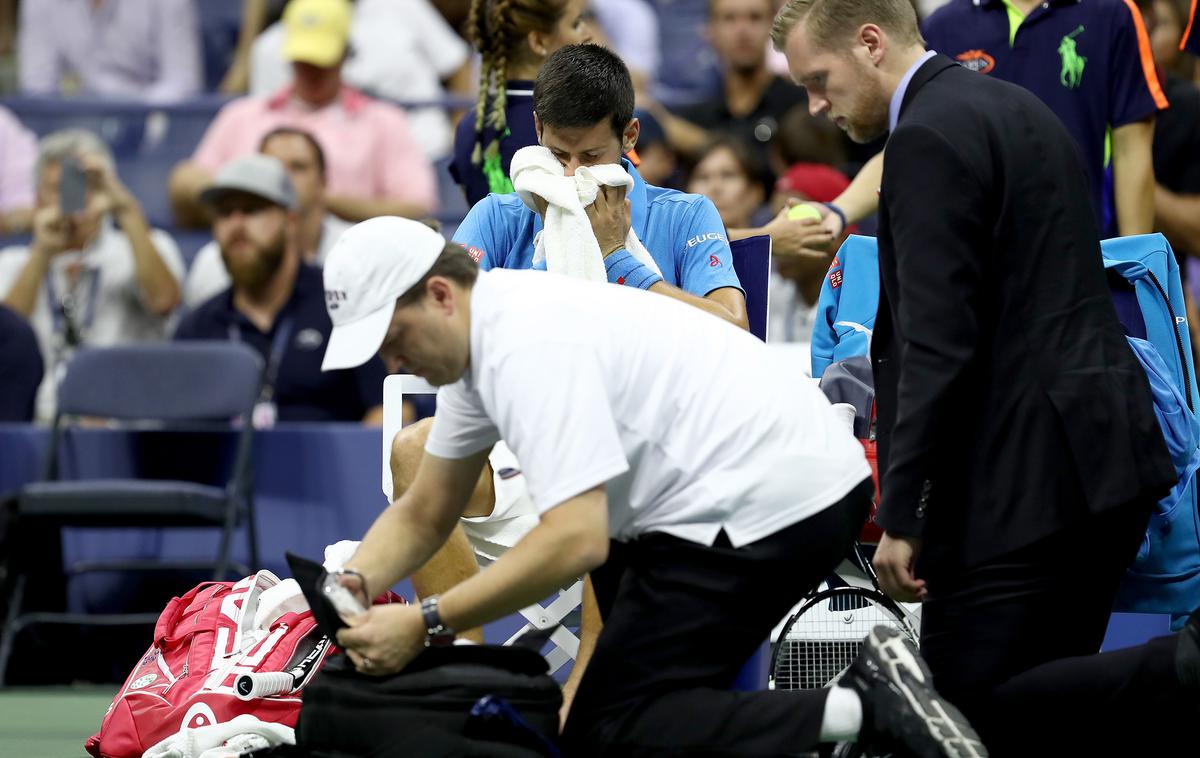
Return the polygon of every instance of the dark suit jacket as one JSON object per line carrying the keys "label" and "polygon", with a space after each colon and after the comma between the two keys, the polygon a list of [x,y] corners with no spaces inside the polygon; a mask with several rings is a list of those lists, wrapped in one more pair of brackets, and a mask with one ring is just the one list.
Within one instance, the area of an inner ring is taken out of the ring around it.
{"label": "dark suit jacket", "polygon": [[882,500],[877,519],[891,533],[924,537],[925,568],[970,566],[1029,544],[1090,515],[1136,501],[1150,502],[1164,496],[1176,477],[1154,414],[1147,379],[1124,339],[1103,271],[1084,167],[1074,142],[1054,114],[1033,95],[1018,86],[973,73],[940,54],[919,67],[905,94],[897,126],[887,142],[879,214],[880,305],[872,345],[877,392]]}

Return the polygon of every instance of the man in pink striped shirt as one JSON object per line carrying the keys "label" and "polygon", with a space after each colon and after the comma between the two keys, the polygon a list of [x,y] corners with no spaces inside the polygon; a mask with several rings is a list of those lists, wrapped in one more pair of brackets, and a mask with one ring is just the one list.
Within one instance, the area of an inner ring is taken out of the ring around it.
{"label": "man in pink striped shirt", "polygon": [[301,128],[315,135],[328,157],[328,207],[331,212],[353,222],[380,215],[394,215],[419,218],[436,211],[437,193],[434,169],[410,131],[402,109],[371,98],[343,83],[341,75],[352,12],[348,0],[291,0],[284,15],[287,38],[284,54],[292,63],[294,82],[270,98],[242,98],[225,105],[212,123],[191,159],[177,165],[170,179],[170,193],[179,223],[189,225],[205,224],[205,211],[197,198],[218,170],[230,161],[256,152],[262,136],[281,125]]}

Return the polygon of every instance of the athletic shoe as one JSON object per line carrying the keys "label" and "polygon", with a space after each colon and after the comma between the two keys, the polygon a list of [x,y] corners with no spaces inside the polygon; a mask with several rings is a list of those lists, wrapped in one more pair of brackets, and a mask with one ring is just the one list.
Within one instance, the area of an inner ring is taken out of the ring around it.
{"label": "athletic shoe", "polygon": [[988,752],[964,716],[933,689],[931,672],[910,641],[895,628],[879,625],[865,638],[859,655],[839,684],[851,687],[859,694],[863,707],[863,725],[859,740],[874,752],[894,751],[923,758],[986,758]]}
{"label": "athletic shoe", "polygon": [[1175,660],[1176,672],[1180,682],[1186,687],[1194,691],[1200,692],[1200,607],[1190,615],[1185,625],[1178,634],[1177,646]]}

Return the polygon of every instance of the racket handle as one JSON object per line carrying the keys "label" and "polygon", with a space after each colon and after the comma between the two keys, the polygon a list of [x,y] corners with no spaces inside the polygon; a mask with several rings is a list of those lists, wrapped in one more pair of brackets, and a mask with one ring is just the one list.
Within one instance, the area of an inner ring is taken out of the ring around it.
{"label": "racket handle", "polygon": [[295,680],[292,674],[283,672],[257,672],[239,675],[235,681],[235,690],[238,698],[242,700],[256,699],[290,692],[294,685]]}

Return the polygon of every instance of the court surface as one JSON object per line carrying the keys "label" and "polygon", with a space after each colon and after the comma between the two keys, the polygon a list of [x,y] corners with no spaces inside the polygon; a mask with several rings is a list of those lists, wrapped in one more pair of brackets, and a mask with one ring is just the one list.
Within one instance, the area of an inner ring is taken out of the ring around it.
{"label": "court surface", "polygon": [[98,730],[104,714],[117,689],[115,685],[100,686],[13,688],[0,690],[0,756],[7,758],[81,758],[87,755],[83,747],[85,740]]}

